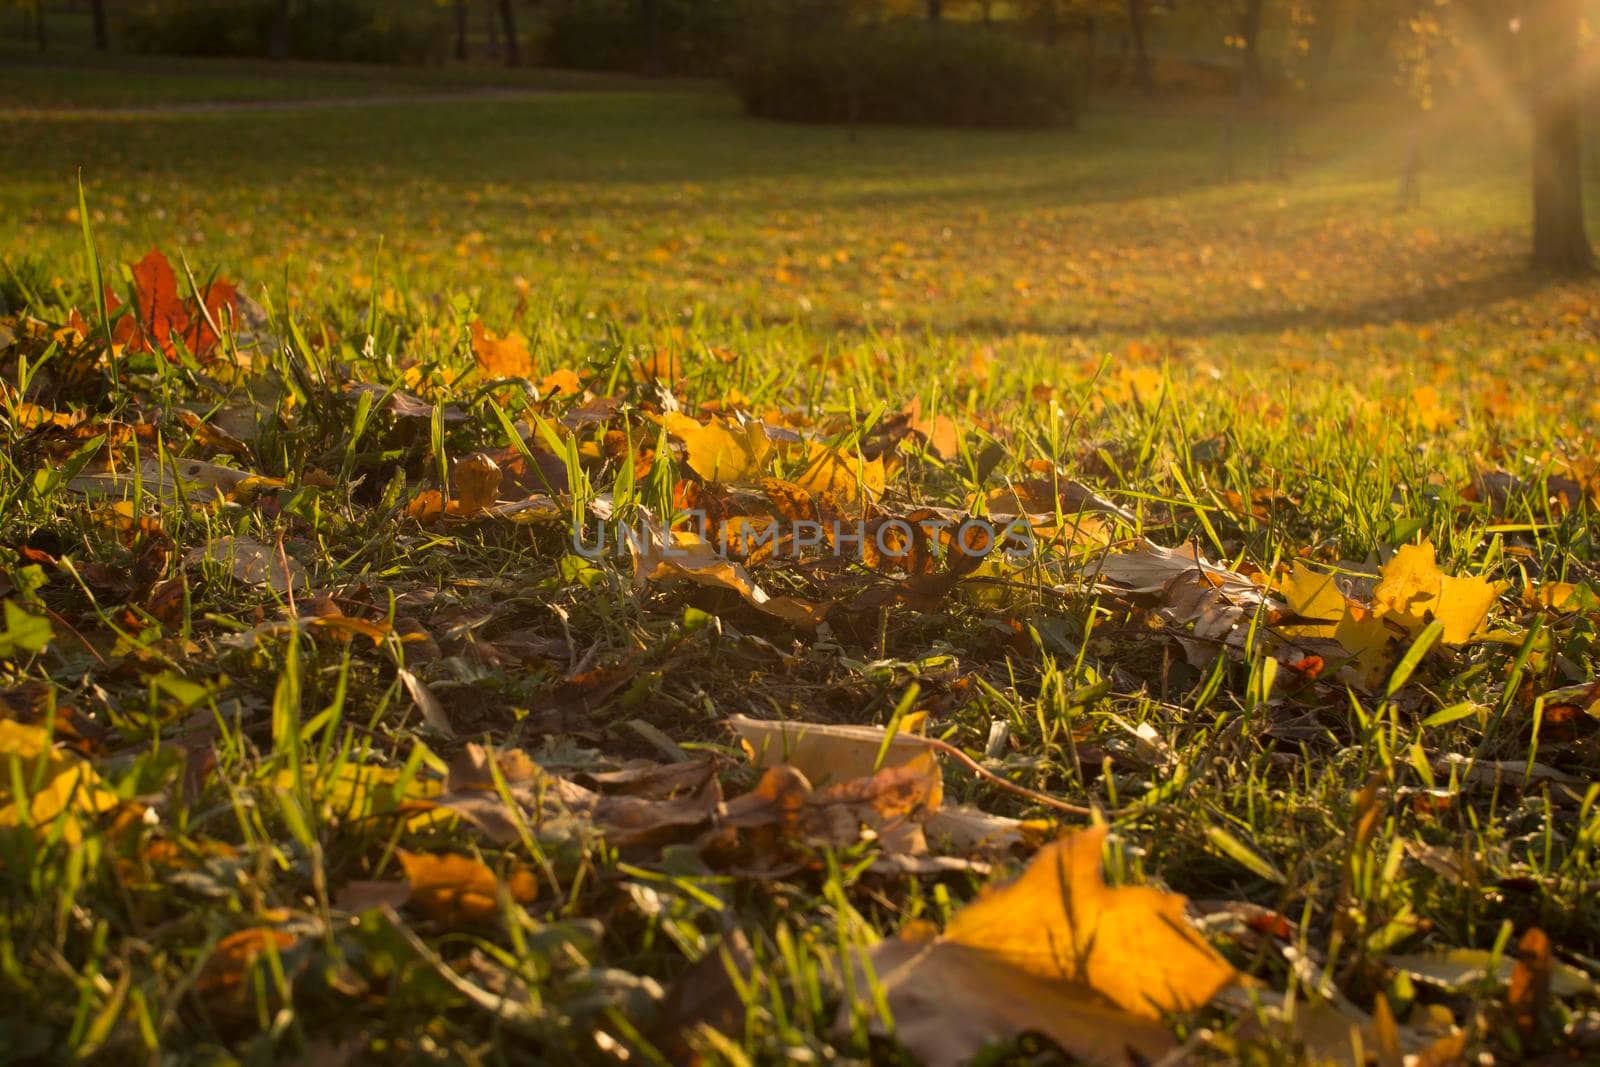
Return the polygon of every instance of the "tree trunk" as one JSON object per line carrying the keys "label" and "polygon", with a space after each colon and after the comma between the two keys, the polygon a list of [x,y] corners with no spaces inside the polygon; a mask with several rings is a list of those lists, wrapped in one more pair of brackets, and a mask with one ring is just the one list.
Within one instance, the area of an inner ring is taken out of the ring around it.
{"label": "tree trunk", "polygon": [[487,34],[489,51],[491,56],[497,56],[501,54],[497,14],[497,0],[487,0],[487,5],[485,9]]}
{"label": "tree trunk", "polygon": [[1136,84],[1142,92],[1148,95],[1154,92],[1155,87],[1148,50],[1145,19],[1145,7],[1147,0],[1127,0],[1127,14],[1134,51]]}
{"label": "tree trunk", "polygon": [[42,52],[48,49],[48,35],[45,21],[43,4],[42,0],[35,0],[30,9],[31,13],[36,46]]}
{"label": "tree trunk", "polygon": [[469,14],[467,0],[454,0],[454,12],[456,37],[455,44],[455,55],[457,60],[464,61],[468,59],[468,46]]}
{"label": "tree trunk", "polygon": [[506,60],[508,66],[515,67],[520,65],[520,52],[517,34],[513,4],[513,0],[499,0],[499,11],[506,41]]}
{"label": "tree trunk", "polygon": [[942,18],[943,4],[943,0],[927,0],[927,16],[928,20],[937,22]]}
{"label": "tree trunk", "polygon": [[660,77],[664,71],[661,38],[661,9],[660,0],[643,0],[641,10],[643,16],[646,48],[646,74],[652,77]]}
{"label": "tree trunk", "polygon": [[1536,0],[1528,5],[1525,27],[1536,68],[1533,86],[1533,190],[1534,198],[1533,261],[1538,268],[1566,273],[1584,272],[1594,267],[1594,256],[1585,228],[1582,180],[1581,80],[1581,48],[1582,0]]}
{"label": "tree trunk", "polygon": [[1259,40],[1263,18],[1264,0],[1247,0],[1241,19],[1239,35],[1243,42],[1240,91],[1242,96],[1253,100],[1261,94],[1264,80]]}
{"label": "tree trunk", "polygon": [[290,24],[291,8],[291,0],[278,0],[269,34],[268,48],[270,59],[283,60],[289,58],[291,47],[291,28]]}
{"label": "tree trunk", "polygon": [[91,7],[94,43],[97,50],[105,51],[110,49],[110,38],[105,4],[105,0],[91,0]]}

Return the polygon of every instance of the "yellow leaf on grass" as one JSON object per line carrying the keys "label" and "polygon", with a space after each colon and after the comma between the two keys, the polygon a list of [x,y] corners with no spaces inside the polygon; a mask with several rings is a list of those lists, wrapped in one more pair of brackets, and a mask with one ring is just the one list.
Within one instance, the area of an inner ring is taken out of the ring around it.
{"label": "yellow leaf on grass", "polygon": [[717,483],[749,481],[761,477],[771,452],[771,445],[762,426],[754,421],[740,426],[715,417],[703,424],[688,416],[670,415],[667,419],[667,430],[685,443],[689,467],[705,481]]}
{"label": "yellow leaf on grass", "polygon": [[1298,636],[1331,636],[1333,629],[1346,614],[1346,599],[1332,576],[1315,571],[1302,562],[1296,561],[1289,577],[1280,583],[1280,589],[1292,614],[1315,621],[1283,628],[1284,632]]}
{"label": "yellow leaf on grass", "polygon": [[1378,611],[1412,632],[1419,631],[1435,618],[1443,624],[1442,641],[1447,644],[1461,644],[1473,639],[1506,583],[1492,583],[1480,577],[1458,578],[1443,574],[1437,566],[1434,545],[1425,541],[1420,545],[1404,545],[1382,569],[1380,582],[1374,592],[1374,606]]}
{"label": "yellow leaf on grass", "polygon": [[473,353],[480,372],[487,378],[526,377],[533,373],[532,359],[525,338],[519,333],[514,331],[500,337],[485,328],[480,320],[474,320],[470,328]]}
{"label": "yellow leaf on grass", "polygon": [[[49,832],[57,819],[64,819],[63,840],[74,845],[82,838],[83,818],[110,810],[120,802],[115,794],[106,788],[94,768],[74,753],[54,748],[44,728],[3,719],[0,723],[0,828],[30,824],[40,836]],[[13,791],[13,783],[20,778],[26,792],[25,804]]]}
{"label": "yellow leaf on grass", "polygon": [[469,856],[447,853],[442,854],[412,853],[405,850],[397,850],[409,887],[409,907],[438,921],[450,924],[487,922],[498,916],[501,911],[499,895],[502,885],[510,898],[519,903],[527,903],[537,896],[537,879],[526,869],[516,869],[503,881],[481,861]]}
{"label": "yellow leaf on grass", "polygon": [[1164,1013],[1191,1010],[1203,1004],[1234,977],[1234,969],[1186,923],[1184,897],[1145,887],[1108,888],[1100,874],[1104,827],[1072,833],[1043,850],[1016,881],[986,893],[953,917],[943,938],[999,955],[1010,965],[1039,979],[1085,984],[1130,1014],[1158,1020]]}
{"label": "yellow leaf on grass", "polygon": [[[1170,1049],[1174,1040],[1160,1022],[1163,1013],[1195,1009],[1237,977],[1232,967],[1186,924],[1183,897],[1147,888],[1109,888],[1099,875],[1104,828],[1076,832],[1043,849],[1017,880],[988,892],[956,914],[941,937],[921,922],[873,948],[870,959],[893,1016],[896,1039],[929,1067],[950,1067],[967,1062],[985,1046],[1031,1029],[1045,1034],[1078,1059],[1091,1064],[1126,1065],[1136,1055],[1153,1061]],[[838,1027],[849,1021],[842,1011]]]}
{"label": "yellow leaf on grass", "polygon": [[792,623],[808,626],[815,625],[823,615],[818,605],[794,597],[771,597],[754,579],[746,568],[718,554],[712,546],[695,535],[680,531],[665,535],[651,529],[644,538],[630,538],[627,543],[635,565],[636,584],[676,577],[686,579],[700,585],[733,590],[752,606],[765,613]]}
{"label": "yellow leaf on grass", "polygon": [[856,455],[813,442],[809,447],[804,464],[794,475],[793,482],[814,496],[827,492],[842,501],[854,503],[864,498],[874,499],[882,495],[886,484],[885,466],[881,457],[867,461]]}

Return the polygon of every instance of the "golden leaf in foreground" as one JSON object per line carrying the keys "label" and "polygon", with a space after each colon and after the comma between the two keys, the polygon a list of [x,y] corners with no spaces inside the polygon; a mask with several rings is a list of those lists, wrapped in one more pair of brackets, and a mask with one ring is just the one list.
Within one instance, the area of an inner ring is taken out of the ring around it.
{"label": "golden leaf in foreground", "polygon": [[761,477],[771,452],[771,445],[760,423],[751,422],[741,426],[714,417],[704,424],[686,416],[678,415],[668,417],[667,429],[684,442],[689,467],[707,482],[720,483],[749,481]]}
{"label": "golden leaf in foreground", "polygon": [[450,853],[413,853],[402,849],[397,851],[409,885],[408,907],[446,924],[487,922],[500,915],[499,891],[503,887],[510,899],[526,904],[537,896],[537,880],[526,868],[513,871],[503,881],[481,861],[469,856]]}
{"label": "golden leaf in foreground", "polygon": [[1160,1020],[1163,1014],[1200,1007],[1237,976],[1233,968],[1185,923],[1183,897],[1148,888],[1109,888],[1100,877],[1100,853],[1106,830],[1094,828],[1068,835],[1042,850],[1017,880],[987,893],[955,915],[941,937],[921,923],[873,948],[870,959],[893,1015],[897,1040],[930,1067],[966,1063],[987,1044],[1036,1029],[1085,1062],[1116,1066],[1159,1057],[1173,1042]]}
{"label": "golden leaf in foreground", "polygon": [[[118,797],[104,786],[95,769],[74,753],[53,748],[44,728],[0,719],[0,828],[29,824],[41,835],[48,833],[56,819],[66,820],[61,833],[67,844],[76,844],[82,837],[82,817],[104,812],[118,805]],[[12,782],[19,780],[31,790],[24,802],[12,792]],[[17,761],[19,774],[13,775],[5,765]]]}
{"label": "golden leaf in foreground", "polygon": [[1447,644],[1461,644],[1471,640],[1479,630],[1505,583],[1492,583],[1480,577],[1458,578],[1443,574],[1437,566],[1434,546],[1425,540],[1421,545],[1403,545],[1381,571],[1382,578],[1374,593],[1374,605],[1381,612],[1415,633],[1437,618],[1443,625],[1442,641]]}

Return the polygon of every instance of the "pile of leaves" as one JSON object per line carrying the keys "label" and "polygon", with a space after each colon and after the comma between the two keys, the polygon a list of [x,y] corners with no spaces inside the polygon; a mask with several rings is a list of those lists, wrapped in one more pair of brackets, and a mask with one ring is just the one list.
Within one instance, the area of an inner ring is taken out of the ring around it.
{"label": "pile of leaves", "polygon": [[0,324],[0,396],[8,454],[0,530],[0,858],[7,981],[26,1008],[4,1024],[18,1055],[236,1051],[345,1062],[380,1056],[666,1062],[901,1056],[935,1066],[1046,1046],[1089,1064],[1277,1060],[1438,1064],[1595,1047],[1600,930],[1582,904],[1592,884],[1598,600],[1591,533],[1600,480],[1570,451],[1546,450],[1534,475],[1486,468],[1411,515],[1316,496],[1371,487],[1278,469],[1269,488],[1228,489],[1228,441],[1131,389],[1149,361],[1130,350],[1118,378],[1086,386],[1075,417],[1045,397],[1046,443],[1029,408],[975,402],[995,369],[964,367],[913,395],[864,398],[818,367],[820,399],[752,386],[736,352],[658,345],[552,352],[463,303],[438,333],[393,316],[295,318],[219,278],[201,285],[154,250],[89,305],[35,307]]}

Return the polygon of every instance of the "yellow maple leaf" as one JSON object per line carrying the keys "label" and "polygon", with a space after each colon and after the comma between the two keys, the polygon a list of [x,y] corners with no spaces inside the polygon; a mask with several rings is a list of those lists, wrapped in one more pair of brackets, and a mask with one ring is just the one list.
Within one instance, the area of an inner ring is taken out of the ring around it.
{"label": "yellow maple leaf", "polygon": [[1445,575],[1437,566],[1434,546],[1426,541],[1419,545],[1402,546],[1381,571],[1381,580],[1374,592],[1374,607],[1381,614],[1412,632],[1418,632],[1435,618],[1443,624],[1441,639],[1445,644],[1461,644],[1470,640],[1480,630],[1488,612],[1507,584],[1490,582],[1480,577],[1461,578]]}
{"label": "yellow maple leaf", "polygon": [[[61,833],[67,844],[77,844],[82,838],[83,818],[113,809],[119,802],[118,796],[107,788],[94,768],[74,753],[54,748],[44,728],[8,720],[0,721],[0,827],[15,827],[27,823],[43,836],[57,819],[66,820]],[[25,815],[22,800],[12,793],[12,783],[19,778],[28,789]],[[14,776],[6,766],[16,760],[20,774]]]}
{"label": "yellow maple leaf", "polygon": [[1196,1009],[1237,977],[1235,970],[1186,923],[1184,897],[1144,887],[1107,887],[1099,873],[1104,827],[1072,833],[1042,850],[1017,880],[988,892],[955,914],[941,937],[921,922],[873,948],[870,958],[895,1020],[895,1037],[929,1067],[966,1063],[987,1044],[1030,1029],[1044,1033],[1081,1061],[1094,1064],[1127,1064],[1130,1048],[1148,1060],[1159,1059],[1174,1043],[1160,1021],[1164,1013]]}
{"label": "yellow maple leaf", "polygon": [[528,377],[533,373],[532,359],[525,338],[519,332],[513,331],[500,337],[485,328],[480,320],[474,320],[470,327],[472,347],[475,359],[481,373],[487,378]]}
{"label": "yellow maple leaf", "polygon": [[771,445],[762,426],[754,421],[741,426],[715,417],[703,424],[685,415],[668,415],[666,422],[668,431],[684,442],[689,467],[707,482],[720,483],[748,481],[761,476],[771,452]]}
{"label": "yellow maple leaf", "polygon": [[1284,632],[1296,636],[1330,637],[1347,610],[1346,599],[1332,576],[1315,571],[1302,562],[1296,560],[1289,577],[1278,584],[1291,613],[1303,618],[1316,621],[1282,628]]}

